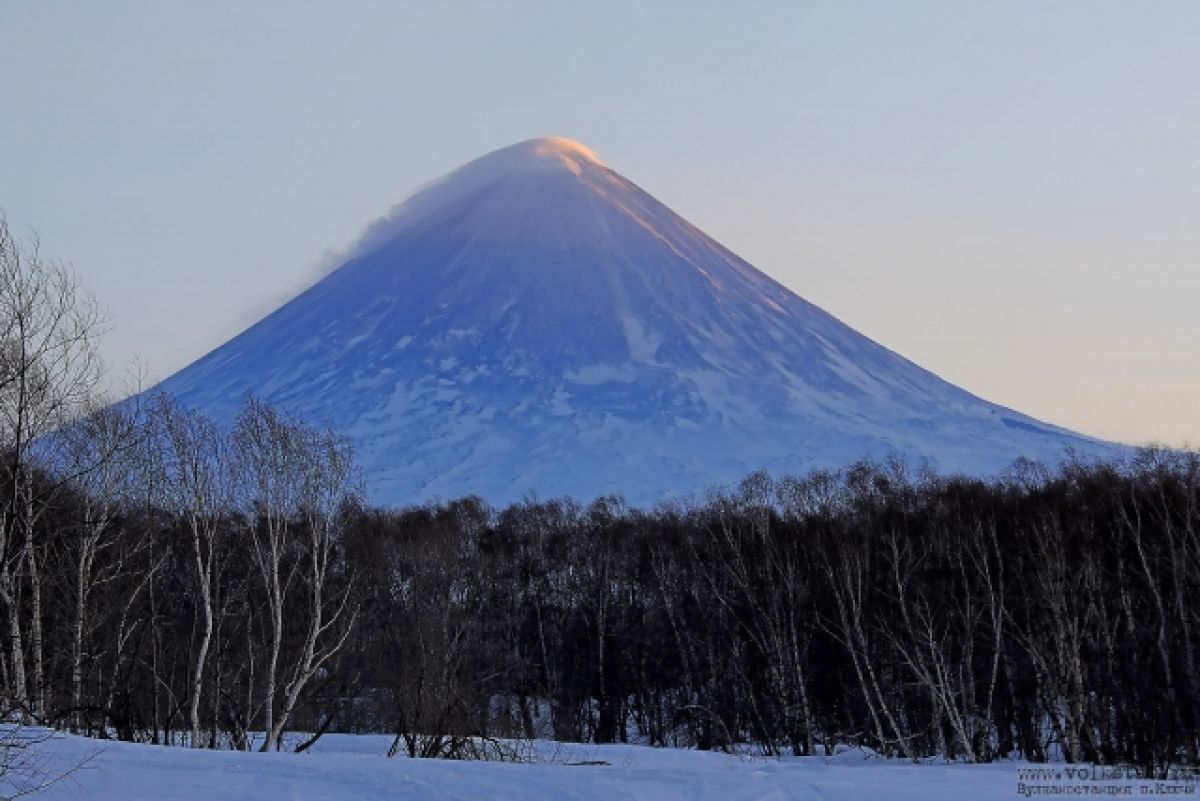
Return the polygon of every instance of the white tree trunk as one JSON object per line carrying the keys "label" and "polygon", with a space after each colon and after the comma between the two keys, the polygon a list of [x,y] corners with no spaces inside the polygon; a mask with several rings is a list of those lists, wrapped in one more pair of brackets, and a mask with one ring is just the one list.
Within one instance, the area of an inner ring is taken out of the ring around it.
{"label": "white tree trunk", "polygon": [[[200,602],[203,618],[201,635],[190,692],[189,707],[189,720],[191,735],[191,747],[195,748],[200,747],[200,710],[205,666],[212,636],[214,619],[211,585],[212,544],[210,539],[203,535],[200,521],[193,519],[193,551],[200,593]],[[208,552],[206,555],[203,541],[208,539]]]}

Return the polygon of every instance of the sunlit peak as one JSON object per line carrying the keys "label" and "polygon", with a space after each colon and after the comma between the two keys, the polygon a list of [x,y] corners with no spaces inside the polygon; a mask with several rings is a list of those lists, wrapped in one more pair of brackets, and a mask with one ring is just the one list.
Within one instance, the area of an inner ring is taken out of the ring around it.
{"label": "sunlit peak", "polygon": [[579,142],[567,138],[557,137],[546,137],[531,140],[535,155],[571,158],[580,158],[602,165],[601,161],[591,149]]}

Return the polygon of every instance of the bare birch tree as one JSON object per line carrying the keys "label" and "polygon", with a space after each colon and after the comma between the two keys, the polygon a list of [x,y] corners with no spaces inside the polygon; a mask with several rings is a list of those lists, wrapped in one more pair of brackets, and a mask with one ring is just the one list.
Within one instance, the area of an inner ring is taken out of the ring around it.
{"label": "bare birch tree", "polygon": [[[250,399],[241,412],[234,431],[241,479],[248,491],[252,557],[261,579],[269,630],[263,694],[263,721],[266,734],[261,751],[277,748],[300,694],[316,672],[343,646],[355,613],[349,607],[349,593],[345,587],[335,598],[327,595],[339,527],[340,509],[353,495],[350,450],[345,440],[330,433],[315,432],[256,399]],[[285,624],[298,622],[305,634],[300,651],[285,677],[281,672]],[[307,605],[296,597],[307,594]]]}
{"label": "bare birch tree", "polygon": [[335,568],[335,551],[342,529],[344,507],[353,497],[353,473],[350,447],[347,440],[331,432],[296,431],[303,469],[300,501],[304,534],[300,540],[302,569],[308,597],[307,619],[304,624],[305,636],[300,654],[294,661],[284,689],[283,704],[273,729],[268,732],[268,740],[277,743],[306,685],[344,645],[357,615],[357,610],[351,607],[351,588],[348,581],[335,593],[330,593],[332,572]]}
{"label": "bare birch tree", "polygon": [[214,628],[215,614],[213,591],[222,518],[229,510],[228,456],[225,439],[214,423],[198,413],[183,408],[170,398],[160,395],[153,401],[152,414],[158,446],[156,452],[166,503],[185,518],[189,531],[200,613],[200,637],[192,667],[189,691],[188,715],[192,747],[200,746],[200,707],[206,666]]}
{"label": "bare birch tree", "polygon": [[59,465],[79,497],[79,520],[71,529],[66,543],[73,572],[73,611],[71,635],[71,728],[78,732],[82,726],[83,684],[85,663],[86,635],[89,627],[90,601],[93,589],[114,580],[126,567],[127,559],[109,561],[100,573],[96,572],[96,561],[122,538],[123,531],[115,522],[122,505],[129,503],[136,456],[134,449],[139,440],[139,427],[131,408],[112,406],[97,411],[60,430],[56,438],[63,444]]}
{"label": "bare birch tree", "polygon": [[[41,438],[88,408],[100,389],[103,373],[96,342],[104,324],[93,297],[84,290],[67,267],[41,258],[36,237],[26,246],[11,235],[6,221],[0,216],[0,453],[0,485],[6,489],[0,520],[0,599],[7,614],[7,703],[40,719],[45,713],[45,668],[43,652],[41,567],[35,534],[39,503],[35,482]],[[26,660],[25,623],[20,612],[23,591],[29,599],[29,656],[33,675],[30,687]]]}

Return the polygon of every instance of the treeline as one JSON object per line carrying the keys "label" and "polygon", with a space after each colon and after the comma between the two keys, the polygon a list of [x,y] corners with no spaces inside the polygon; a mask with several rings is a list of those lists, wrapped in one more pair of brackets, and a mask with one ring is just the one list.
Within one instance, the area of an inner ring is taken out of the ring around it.
{"label": "treeline", "polygon": [[250,747],[249,730],[262,731],[261,748],[275,747],[309,688],[348,638],[359,609],[339,548],[343,527],[355,498],[349,449],[337,435],[312,429],[254,400],[246,403],[232,428],[224,429],[160,395],[143,408],[106,408],[44,437],[39,467],[9,472],[19,478],[3,490],[18,502],[6,521],[0,593],[8,616],[0,672],[9,709],[32,720],[94,735],[211,747]]}
{"label": "treeline", "polygon": [[109,407],[99,400],[106,373],[95,352],[101,317],[68,271],[13,240],[0,217],[0,715],[104,737],[198,747],[279,748],[289,730],[314,737],[331,730],[394,732],[395,750],[422,756],[469,756],[532,737],[804,754],[852,743],[900,757],[1068,759],[1144,766],[1196,765],[1200,718],[1200,454],[1150,451],[1120,466],[1070,462],[1055,471],[1023,463],[993,481],[910,473],[897,465],[865,465],[793,479],[753,475],[737,487],[693,502],[631,510],[620,499],[528,501],[497,510],[473,498],[400,510],[371,509],[359,501],[349,447],[342,439],[250,399],[227,427],[161,397]]}
{"label": "treeline", "polygon": [[1195,764],[1198,719],[1196,631],[1200,624],[1200,462],[1196,455],[1148,452],[1126,466],[1072,464],[1057,473],[1022,464],[1000,481],[908,475],[899,467],[871,466],[774,481],[761,474],[701,502],[631,510],[618,499],[530,501],[497,510],[474,498],[404,510],[370,509],[354,501],[344,445],[252,402],[227,432],[162,399],[134,445],[78,486],[49,495],[29,539],[9,538],[7,600],[11,636],[0,665],[10,703],[47,722],[95,735],[213,747],[275,747],[285,729],[394,732],[397,750],[424,756],[460,756],[484,737],[655,744],[802,754],[850,742],[909,759],[937,754],[980,762],[1010,756],[1143,765]]}
{"label": "treeline", "polygon": [[406,511],[365,511],[346,529],[345,557],[358,581],[364,620],[351,645],[362,701],[343,724],[411,733],[494,734],[609,743],[634,738],[654,744],[730,749],[749,742],[769,753],[813,754],[816,746],[855,743],[906,758],[940,755],[976,761],[1013,757],[1143,765],[1196,764],[1198,711],[1195,633],[1200,620],[1200,462],[1196,455],[1148,452],[1124,466],[1074,464],[1052,473],[1025,463],[997,481],[907,475],[901,468],[860,465],[846,471],[773,481],[760,474],[701,503],[635,511],[610,498],[582,506],[569,501],[527,502],[495,512],[474,499]]}

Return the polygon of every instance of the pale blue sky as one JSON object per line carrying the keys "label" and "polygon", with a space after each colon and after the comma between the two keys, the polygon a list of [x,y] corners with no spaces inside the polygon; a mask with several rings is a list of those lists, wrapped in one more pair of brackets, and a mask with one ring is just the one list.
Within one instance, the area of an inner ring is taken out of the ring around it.
{"label": "pale blue sky", "polygon": [[74,2],[5,0],[0,22],[0,206],[17,229],[37,228],[47,255],[72,262],[114,321],[104,351],[118,365],[138,353],[158,379],[200,356],[312,281],[327,258],[418,185],[494,148],[543,134],[571,137],[761,269],[878,341],[982,396],[1086,433],[1129,441],[1200,441],[1200,2],[834,2],[728,3]]}

